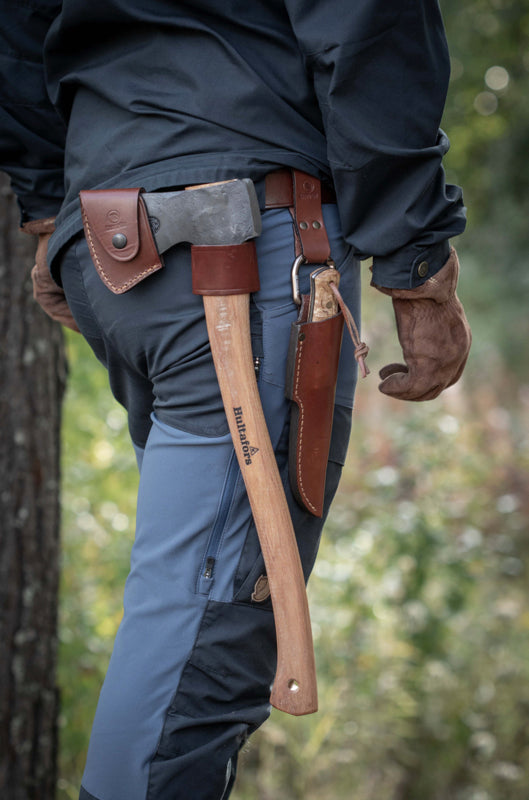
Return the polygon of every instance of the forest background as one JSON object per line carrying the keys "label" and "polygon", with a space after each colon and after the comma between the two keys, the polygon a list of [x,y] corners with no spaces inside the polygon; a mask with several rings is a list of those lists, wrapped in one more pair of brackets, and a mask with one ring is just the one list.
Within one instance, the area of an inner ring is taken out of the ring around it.
{"label": "forest background", "polygon": [[[364,276],[364,337],[370,346],[371,377],[358,386],[352,441],[341,487],[327,525],[309,591],[318,668],[320,713],[297,720],[275,712],[244,752],[234,800],[352,800],[526,800],[529,796],[529,492],[529,314],[529,2],[523,0],[441,0],[452,60],[452,77],[443,125],[453,145],[445,163],[449,181],[462,185],[468,210],[468,231],[456,242],[462,265],[460,292],[475,340],[463,380],[435,401],[418,405],[395,402],[378,394],[376,371],[384,364],[400,358],[390,301],[370,288],[368,270]],[[127,436],[125,414],[110,395],[105,374],[79,336],[67,335],[69,373],[63,430],[62,543],[59,680],[61,695],[58,800],[76,800],[96,700],[121,614],[122,593],[133,536],[137,471]]]}

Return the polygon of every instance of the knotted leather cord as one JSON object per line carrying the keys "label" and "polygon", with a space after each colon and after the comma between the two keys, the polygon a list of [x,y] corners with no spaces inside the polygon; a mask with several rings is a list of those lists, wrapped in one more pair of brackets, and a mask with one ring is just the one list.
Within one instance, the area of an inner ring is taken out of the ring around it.
{"label": "knotted leather cord", "polygon": [[360,340],[359,332],[352,314],[342,297],[336,284],[331,281],[329,285],[338,303],[340,309],[342,313],[355,348],[354,355],[360,369],[363,378],[370,374],[370,370],[365,363],[369,350],[369,348],[366,343]]}

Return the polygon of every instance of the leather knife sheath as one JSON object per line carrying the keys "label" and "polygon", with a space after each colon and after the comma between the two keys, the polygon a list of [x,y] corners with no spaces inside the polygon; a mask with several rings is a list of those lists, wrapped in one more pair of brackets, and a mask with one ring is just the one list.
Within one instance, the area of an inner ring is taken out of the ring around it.
{"label": "leather knife sheath", "polygon": [[336,269],[323,267],[311,274],[311,294],[303,296],[298,319],[292,324],[287,369],[286,395],[292,402],[289,450],[289,474],[291,487],[297,502],[315,516],[322,517],[323,511],[326,475],[332,430],[336,385],[344,322],[343,316],[329,288],[330,280],[338,286],[340,276]]}

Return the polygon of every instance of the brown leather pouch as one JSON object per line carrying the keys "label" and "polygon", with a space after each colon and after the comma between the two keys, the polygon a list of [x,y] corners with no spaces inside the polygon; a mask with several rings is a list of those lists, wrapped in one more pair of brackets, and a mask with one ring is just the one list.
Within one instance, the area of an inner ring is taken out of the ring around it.
{"label": "brown leather pouch", "polygon": [[312,273],[312,295],[303,295],[299,317],[292,326],[287,371],[286,393],[292,404],[289,450],[289,471],[291,487],[296,500],[313,515],[321,517],[323,512],[326,472],[331,439],[336,385],[344,322],[343,314],[330,305],[331,315],[318,314],[315,300],[320,296],[313,276],[323,275],[330,276],[338,285],[339,275],[335,269],[323,268]]}
{"label": "brown leather pouch", "polygon": [[84,230],[94,264],[104,284],[115,294],[124,293],[163,266],[163,261],[157,250],[150,226],[146,209],[141,197],[141,188],[129,189],[91,190],[80,191],[80,196]]}

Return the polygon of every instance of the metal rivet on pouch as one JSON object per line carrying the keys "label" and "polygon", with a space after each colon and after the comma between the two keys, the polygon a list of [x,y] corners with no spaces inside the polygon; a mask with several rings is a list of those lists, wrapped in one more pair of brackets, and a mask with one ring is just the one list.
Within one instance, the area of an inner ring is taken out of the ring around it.
{"label": "metal rivet on pouch", "polygon": [[315,229],[317,230],[321,228],[321,224],[320,222],[316,220],[317,221],[313,221],[312,225],[313,229]]}
{"label": "metal rivet on pouch", "polygon": [[429,265],[427,261],[424,261],[419,264],[418,269],[418,275],[421,277],[425,277],[428,273],[429,269]]}
{"label": "metal rivet on pouch", "polygon": [[116,233],[112,238],[112,242],[113,246],[117,249],[123,249],[127,244],[127,237],[121,233]]}
{"label": "metal rivet on pouch", "polygon": [[299,224],[299,228],[302,230],[307,230],[308,228],[309,227],[307,222],[305,221],[301,221]]}

